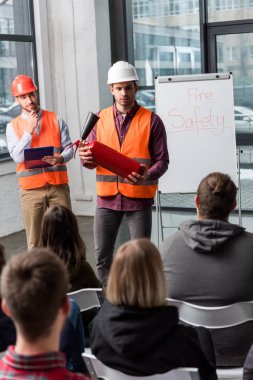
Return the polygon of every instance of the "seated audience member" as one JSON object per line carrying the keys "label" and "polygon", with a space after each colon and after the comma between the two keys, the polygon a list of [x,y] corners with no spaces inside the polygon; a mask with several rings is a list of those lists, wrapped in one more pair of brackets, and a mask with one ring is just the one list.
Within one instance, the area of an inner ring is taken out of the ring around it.
{"label": "seated audience member", "polygon": [[42,228],[40,240],[40,247],[48,247],[62,259],[67,266],[70,284],[70,292],[84,288],[101,288],[102,285],[96,276],[91,266],[86,260],[86,249],[85,244],[80,235],[76,217],[72,211],[63,206],[53,206],[48,208],[44,215],[42,223]]}
{"label": "seated audience member", "polygon": [[[67,267],[69,275],[70,288],[69,291],[75,291],[84,288],[102,288],[102,285],[96,276],[90,264],[86,260],[86,249],[85,244],[80,235],[76,216],[74,215],[72,211],[63,206],[51,206],[45,213],[42,222],[42,228],[40,240],[40,246],[49,248],[63,260]],[[83,324],[85,331],[85,341],[88,346],[89,343],[89,331],[88,327],[90,322],[96,314],[96,310],[90,310],[82,313]]]}
{"label": "seated audience member", "polygon": [[[253,301],[253,234],[246,232],[242,226],[229,223],[229,215],[236,206],[236,186],[228,175],[217,172],[213,172],[206,176],[199,184],[195,201],[197,212],[196,220],[183,221],[177,232],[167,237],[160,248],[169,297],[200,305],[211,306],[221,306],[243,301]],[[247,322],[242,325],[229,328],[210,330],[214,344],[217,366],[242,366],[246,355],[250,347],[253,334],[253,322]]]}
{"label": "seated audience member", "polygon": [[[87,372],[87,370],[81,355],[83,353],[85,344],[83,324],[82,323],[80,309],[76,303],[71,299],[71,309],[70,314],[65,323],[61,334],[60,345],[60,350],[65,354],[67,362],[67,368],[75,372]],[[15,327],[12,320],[0,309],[0,352],[5,351],[9,345],[14,345],[16,341],[16,332]],[[4,252],[4,247],[0,244],[0,274],[5,263]]]}
{"label": "seated audience member", "polygon": [[99,312],[92,322],[90,339],[92,352],[106,365],[133,376],[145,376],[159,373],[163,373],[180,366],[199,367],[201,380],[217,379],[215,368],[207,359],[201,348],[195,329],[191,327],[179,325],[177,307],[166,305],[166,293],[165,282],[159,250],[148,239],[136,239],[123,244],[118,250],[113,261],[108,280],[108,286],[106,292],[107,299]]}
{"label": "seated audience member", "polygon": [[67,363],[67,368],[74,372],[88,373],[86,367],[82,357],[82,354],[84,351],[85,344],[84,331],[80,309],[76,302],[70,298],[70,304],[71,308],[70,313],[66,321],[60,337],[60,350],[65,354]]}
{"label": "seated audience member", "polygon": [[243,380],[253,380],[253,344],[252,344],[250,349],[246,357],[243,368]]}
{"label": "seated audience member", "polygon": [[84,375],[71,372],[67,370],[64,356],[59,350],[60,335],[70,310],[69,300],[66,295],[68,288],[68,274],[61,260],[47,249],[35,249],[17,255],[10,259],[3,269],[1,277],[1,287],[2,307],[5,313],[11,317],[16,327],[17,337],[15,346],[10,346],[0,359],[0,379],[6,379],[43,378],[43,380],[58,379],[88,379]]}
{"label": "seated audience member", "polygon": [[[11,319],[3,312],[1,306],[0,309],[0,352],[5,351],[7,347],[15,342],[16,338],[16,334],[15,327]],[[4,248],[0,243],[0,275],[1,273],[3,268],[5,264]]]}

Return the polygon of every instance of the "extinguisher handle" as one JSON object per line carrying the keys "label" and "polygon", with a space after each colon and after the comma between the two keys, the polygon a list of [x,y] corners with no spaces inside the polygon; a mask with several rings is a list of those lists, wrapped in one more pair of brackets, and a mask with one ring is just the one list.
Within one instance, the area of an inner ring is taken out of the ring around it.
{"label": "extinguisher handle", "polygon": [[91,131],[97,122],[99,118],[97,115],[91,112],[89,112],[87,116],[86,120],[81,133],[81,140],[86,140]]}

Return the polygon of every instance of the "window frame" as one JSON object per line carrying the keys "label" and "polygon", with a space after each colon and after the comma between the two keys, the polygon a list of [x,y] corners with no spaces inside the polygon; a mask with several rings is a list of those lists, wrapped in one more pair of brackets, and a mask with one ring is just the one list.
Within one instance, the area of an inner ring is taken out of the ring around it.
{"label": "window frame", "polygon": [[[4,34],[0,33],[0,41],[7,42],[22,42],[27,43],[25,42],[31,43],[32,56],[33,68],[33,74],[35,83],[38,83],[38,71],[37,66],[36,45],[35,30],[34,15],[34,11],[33,0],[28,0],[28,5],[30,21],[30,34],[23,34],[25,35],[17,34]],[[11,160],[11,158],[8,152],[0,154],[0,163],[7,160]]]}

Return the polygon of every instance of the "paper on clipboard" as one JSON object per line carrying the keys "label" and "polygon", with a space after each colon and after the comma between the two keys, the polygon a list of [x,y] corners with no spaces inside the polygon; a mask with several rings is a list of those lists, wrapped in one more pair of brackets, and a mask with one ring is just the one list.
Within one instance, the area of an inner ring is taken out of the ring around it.
{"label": "paper on clipboard", "polygon": [[24,150],[24,157],[25,169],[30,169],[48,167],[53,165],[51,165],[41,160],[45,156],[53,156],[54,154],[54,147],[52,146],[48,146],[46,147],[28,148]]}

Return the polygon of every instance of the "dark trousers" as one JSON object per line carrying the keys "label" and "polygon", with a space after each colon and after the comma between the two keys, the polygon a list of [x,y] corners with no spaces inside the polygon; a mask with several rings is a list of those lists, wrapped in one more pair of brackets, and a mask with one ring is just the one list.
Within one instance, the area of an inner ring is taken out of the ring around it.
{"label": "dark trousers", "polygon": [[98,277],[104,286],[106,286],[108,275],[113,258],[114,248],[119,229],[124,215],[126,216],[126,219],[130,232],[131,239],[144,238],[151,238],[152,218],[152,208],[138,211],[117,211],[104,208],[97,208],[96,210],[94,222],[94,235],[95,251],[97,263],[97,271]]}

